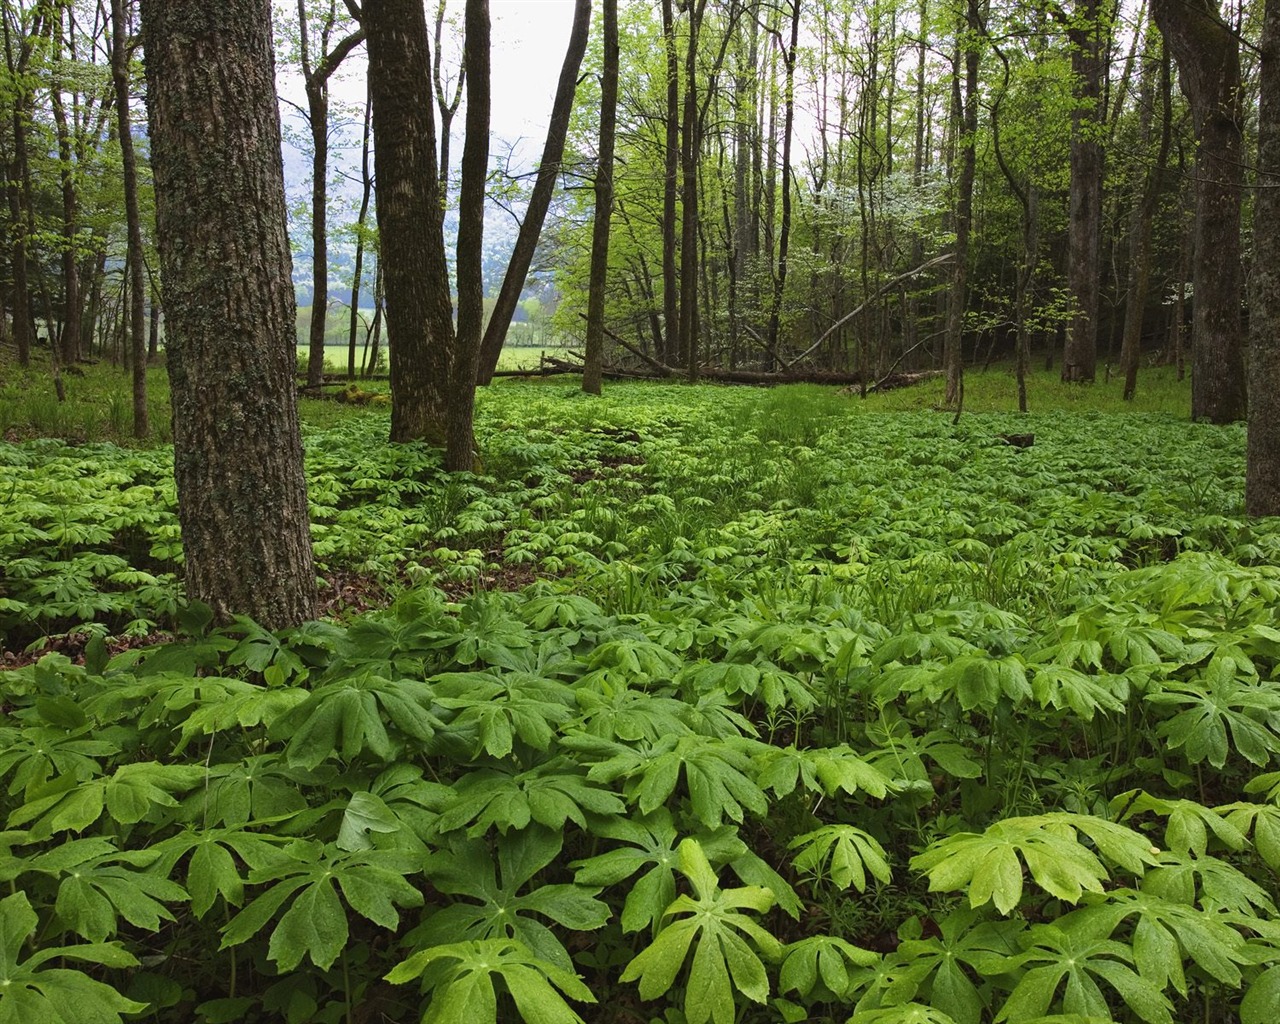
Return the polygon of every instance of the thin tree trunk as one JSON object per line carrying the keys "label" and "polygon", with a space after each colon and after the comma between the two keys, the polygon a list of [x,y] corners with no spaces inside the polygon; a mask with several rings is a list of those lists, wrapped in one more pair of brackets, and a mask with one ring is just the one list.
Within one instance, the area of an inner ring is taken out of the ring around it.
{"label": "thin tree trunk", "polygon": [[[24,201],[26,197],[22,185],[27,176],[26,126],[29,119],[30,91],[15,86],[11,104],[11,117],[14,145],[7,176],[7,191],[11,220],[9,230],[12,240],[10,249],[13,280],[13,337],[17,347],[19,364],[25,368],[30,362],[30,351],[35,341],[34,326],[31,304],[26,245],[28,212]],[[2,20],[6,55],[6,65],[11,82],[18,86],[25,79],[25,70],[30,54],[30,45],[25,39],[16,55],[8,17]]]}
{"label": "thin tree trunk", "polygon": [[670,364],[679,362],[680,302],[677,265],[678,243],[678,211],[677,206],[681,153],[680,146],[679,69],[672,0],[662,0],[662,18],[666,74],[666,100],[662,234],[663,321],[663,345],[657,356],[664,363]]}
{"label": "thin tree trunk", "polygon": [[[76,247],[78,228],[78,207],[70,130],[62,97],[62,82],[55,72],[50,83],[49,92],[57,142],[62,205],[62,248],[61,259],[63,279],[63,324],[59,339],[62,363],[72,363],[81,357],[80,318],[81,292]],[[53,19],[49,26],[54,52],[55,68],[61,57],[61,19]]]}
{"label": "thin tree trunk", "polygon": [[[1123,399],[1131,402],[1136,393],[1142,334],[1149,279],[1151,231],[1171,142],[1172,126],[1170,95],[1170,60],[1162,41],[1148,38],[1147,51],[1159,48],[1161,131],[1158,153],[1148,171],[1132,215],[1129,237],[1127,294],[1120,361],[1124,371]],[[1157,93],[1150,70],[1144,70],[1140,82],[1140,147],[1149,152],[1152,115]]]}
{"label": "thin tree trunk", "polygon": [[477,383],[488,384],[492,377],[533,258],[561,167],[576,87],[578,72],[586,49],[591,11],[591,0],[575,0],[575,13],[569,41],[557,87],[543,152],[529,206],[521,225],[510,261],[481,342],[477,373]]}
{"label": "thin tree trunk", "polygon": [[595,203],[590,270],[583,384],[584,393],[599,395],[602,389],[602,380],[605,300],[608,275],[608,259],[614,190],[613,183],[619,68],[619,40],[617,0],[603,0],[603,57],[598,162],[595,186]]}
{"label": "thin tree trunk", "polygon": [[487,179],[490,111],[490,24],[488,0],[467,0],[465,11],[465,41],[464,62],[467,68],[467,95],[466,130],[462,161],[456,258],[458,297],[458,327],[452,367],[447,448],[444,466],[451,471],[472,471],[475,467],[475,448],[473,430],[476,369],[482,330],[484,288],[483,277],[483,240],[485,191]]}
{"label": "thin tree trunk", "polygon": [[144,247],[138,198],[137,169],[131,127],[128,66],[129,62],[128,33],[123,0],[111,0],[112,38],[112,67],[119,131],[126,219],[130,338],[132,343],[131,354],[133,431],[135,438],[145,438],[149,432],[146,380],[147,360],[145,313]]}
{"label": "thin tree trunk", "polygon": [[354,380],[356,376],[356,355],[359,318],[359,305],[362,283],[367,219],[372,189],[372,177],[370,169],[371,105],[367,89],[363,122],[361,155],[362,189],[361,200],[357,220],[357,239],[350,306],[350,314],[348,344],[348,380]]}
{"label": "thin tree trunk", "polygon": [[689,24],[686,56],[683,124],[681,136],[681,200],[680,287],[679,332],[676,353],[684,367],[689,380],[694,381],[698,375],[698,255],[697,236],[699,215],[697,174],[701,147],[697,97],[697,49],[706,0],[689,3]]}
{"label": "thin tree trunk", "polygon": [[438,0],[434,29],[434,58],[432,68],[433,87],[440,116],[439,192],[441,199],[439,215],[442,227],[448,202],[452,123],[461,103],[467,70],[465,50],[452,96],[447,95],[444,83],[442,42],[447,0]]}
{"label": "thin tree trunk", "polygon": [[328,39],[337,19],[336,0],[331,1],[322,21],[319,52],[312,64],[306,0],[297,0],[301,64],[308,106],[308,117],[312,146],[312,269],[313,297],[310,316],[307,370],[307,385],[314,387],[320,385],[324,375],[326,328],[328,306],[327,183],[329,120],[329,79],[349,53],[363,41],[363,30],[359,29],[345,37],[331,51],[327,51]]}
{"label": "thin tree trunk", "polygon": [[790,42],[783,54],[784,68],[784,115],[781,166],[782,179],[781,192],[781,223],[779,228],[777,265],[774,280],[767,336],[771,350],[778,353],[781,311],[787,277],[792,215],[791,186],[791,160],[794,123],[794,74],[797,55],[801,0],[792,0],[792,16]]}
{"label": "thin tree trunk", "polygon": [[[968,41],[959,46],[953,91],[953,117],[958,135],[959,165],[954,205],[955,263],[948,308],[945,353],[947,381],[945,399],[947,405],[960,409],[963,391],[963,333],[967,299],[969,244],[972,220],[972,206],[976,161],[976,137],[978,122],[978,77],[980,58],[977,37],[981,30],[981,13],[978,0],[968,0],[966,19],[963,27],[970,35]],[[961,92],[960,62],[964,67],[963,96]]]}

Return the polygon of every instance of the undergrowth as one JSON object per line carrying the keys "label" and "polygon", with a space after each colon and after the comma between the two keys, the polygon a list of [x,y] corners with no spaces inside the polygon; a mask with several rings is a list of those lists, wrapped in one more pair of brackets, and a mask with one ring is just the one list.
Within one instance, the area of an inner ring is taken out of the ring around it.
{"label": "undergrowth", "polygon": [[[5,784],[0,1021],[317,1021],[851,1021],[867,1023],[1270,1021],[1280,1000],[1280,921],[1274,904],[1280,848],[1280,524],[1242,518],[1243,432],[1139,415],[884,415],[821,389],[612,388],[603,402],[552,384],[486,392],[478,425],[482,471],[448,477],[427,448],[387,445],[378,411],[307,431],[314,539],[321,566],[375,577],[399,595],[387,609],[271,634],[246,621],[214,630],[204,608],[184,602],[167,453],[38,442],[0,446],[0,614],[12,646],[70,628],[97,631],[80,664],[56,652],[0,677],[0,779]],[[174,628],[173,643],[113,654],[109,634]],[[487,592],[486,581],[518,566],[542,578],[516,593]],[[1031,447],[1007,445],[1002,435],[1031,432]]]}

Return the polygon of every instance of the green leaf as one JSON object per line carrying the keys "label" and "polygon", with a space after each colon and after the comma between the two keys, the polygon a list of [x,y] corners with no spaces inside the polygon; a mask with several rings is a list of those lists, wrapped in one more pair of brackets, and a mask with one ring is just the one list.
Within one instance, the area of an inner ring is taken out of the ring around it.
{"label": "green leaf", "polygon": [[1280,966],[1273,966],[1261,974],[1250,985],[1240,1005],[1240,1024],[1272,1024],[1275,1018],[1276,1007],[1280,1005]]}
{"label": "green leaf", "polygon": [[839,824],[827,826],[797,837],[789,843],[789,849],[803,848],[793,861],[796,869],[818,877],[824,874],[823,863],[828,863],[827,871],[832,882],[839,888],[853,888],[859,892],[865,891],[867,873],[886,885],[892,878],[883,848],[872,836],[855,826]]}
{"label": "green leaf", "polygon": [[36,932],[39,922],[24,892],[19,892],[0,900],[0,1014],[0,1024],[121,1024],[122,1015],[142,1013],[148,1005],[125,998],[112,987],[77,970],[62,968],[42,969],[42,965],[50,959],[81,960],[119,968],[138,966],[136,958],[116,944],[94,944],[42,947],[24,961],[19,959],[25,945]]}
{"label": "green leaf", "polygon": [[392,984],[404,984],[421,977],[433,995],[422,1018],[423,1024],[453,1024],[462,1020],[470,1024],[496,1024],[497,1010],[493,979],[500,976],[511,994],[523,1019],[531,1024],[583,1024],[581,1017],[567,1004],[566,998],[581,1002],[596,1002],[592,994],[573,973],[538,958],[526,945],[508,938],[445,944],[412,954],[384,976]]}
{"label": "green leaf", "polygon": [[760,956],[774,961],[781,957],[782,945],[741,910],[763,913],[774,904],[770,891],[753,887],[720,890],[716,876],[699,842],[685,838],[678,848],[680,872],[692,883],[697,899],[682,895],[674,901],[665,916],[682,915],[660,931],[651,944],[630,962],[621,976],[622,981],[638,980],[641,998],[652,999],[663,995],[673,984],[696,937],[697,941],[686,984],[684,1010],[690,1024],[732,1024],[735,1014],[734,991],[762,1004],[768,998],[768,978]]}
{"label": "green leaf", "polygon": [[304,888],[283,916],[271,936],[268,954],[282,972],[292,971],[307,955],[321,970],[330,967],[345,946],[348,934],[347,920],[331,880],[323,877]]}

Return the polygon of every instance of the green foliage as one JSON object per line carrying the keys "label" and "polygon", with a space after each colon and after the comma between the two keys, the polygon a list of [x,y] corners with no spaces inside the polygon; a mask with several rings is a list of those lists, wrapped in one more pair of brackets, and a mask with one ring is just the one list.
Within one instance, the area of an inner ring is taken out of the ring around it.
{"label": "green foliage", "polygon": [[[1273,881],[1280,864],[1280,714],[1270,693],[1280,670],[1280,534],[1240,516],[1242,433],[1144,417],[1044,417],[1029,450],[998,442],[1019,420],[974,415],[957,427],[923,414],[878,417],[834,394],[615,388],[616,406],[533,385],[495,389],[480,405],[484,474],[446,477],[429,449],[384,445],[379,411],[308,435],[316,546],[329,570],[364,575],[394,593],[386,608],[272,634],[243,619],[217,628],[203,606],[152,607],[158,562],[180,568],[165,453],[32,442],[0,447],[10,498],[0,519],[3,600],[11,637],[39,623],[94,629],[100,636],[0,675],[0,876],[16,892],[0,905],[17,944],[0,1008],[18,1020],[115,1020],[146,1005],[157,1020],[329,1021],[368,1005],[390,1019],[576,1021],[630,1014],[718,1024],[783,1020],[1160,1022],[1202,1013],[1257,1022],[1273,1009],[1280,950]],[[135,650],[113,637],[129,608],[175,627],[174,640]],[[87,1010],[57,1009],[61,983]]]}

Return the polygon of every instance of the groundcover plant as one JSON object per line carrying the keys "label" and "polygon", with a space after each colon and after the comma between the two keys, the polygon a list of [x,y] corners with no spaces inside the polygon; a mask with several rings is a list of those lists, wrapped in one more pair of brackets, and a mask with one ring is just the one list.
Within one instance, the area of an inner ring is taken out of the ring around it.
{"label": "groundcover plant", "polygon": [[[429,448],[385,445],[385,412],[373,409],[307,437],[314,543],[325,580],[357,579],[386,606],[273,634],[246,620],[214,629],[207,609],[184,601],[167,453],[38,441],[0,448],[0,622],[10,651],[66,631],[83,637],[0,676],[0,767],[5,831],[0,833],[0,1022],[461,1020],[868,1023],[1273,1021],[1280,1002],[1280,770],[1280,523],[1242,518],[1243,431],[1137,415],[870,415],[832,391],[616,386],[602,403],[551,384],[495,388],[481,403],[481,472],[447,476]],[[174,639],[132,648],[119,636],[162,631]],[[1001,435],[1031,433],[1031,447],[1009,446]]]}

